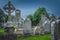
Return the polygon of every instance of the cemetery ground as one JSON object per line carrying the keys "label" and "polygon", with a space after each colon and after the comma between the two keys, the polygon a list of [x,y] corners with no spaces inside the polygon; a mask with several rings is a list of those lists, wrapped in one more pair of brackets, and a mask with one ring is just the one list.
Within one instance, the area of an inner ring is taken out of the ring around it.
{"label": "cemetery ground", "polygon": [[48,34],[44,35],[38,35],[34,36],[24,37],[17,38],[17,40],[51,40],[51,34]]}
{"label": "cemetery ground", "polygon": [[[20,37],[16,39],[18,40],[51,40],[51,34],[47,34],[43,35],[38,35],[26,37]],[[1,37],[4,33],[4,28],[0,28],[0,35]]]}

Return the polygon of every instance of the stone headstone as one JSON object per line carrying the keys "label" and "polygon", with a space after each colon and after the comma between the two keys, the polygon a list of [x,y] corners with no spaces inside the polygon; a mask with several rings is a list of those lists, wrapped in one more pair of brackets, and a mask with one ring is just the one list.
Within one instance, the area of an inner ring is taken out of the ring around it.
{"label": "stone headstone", "polygon": [[31,26],[31,20],[27,18],[25,21],[24,30],[24,34],[29,35],[30,35],[32,31]]}
{"label": "stone headstone", "polygon": [[55,24],[57,25],[55,25],[54,34],[54,40],[60,40],[60,20],[57,20]]}
{"label": "stone headstone", "polygon": [[15,13],[17,23],[19,20],[20,17],[21,19],[21,15],[20,10],[16,10]]}
{"label": "stone headstone", "polygon": [[54,20],[51,24],[51,30],[52,40],[54,40],[54,29],[55,25],[54,27],[55,23],[55,22]]}
{"label": "stone headstone", "polygon": [[51,24],[49,20],[47,20],[43,23],[44,25],[45,34],[46,33],[50,33],[51,31]]}
{"label": "stone headstone", "polygon": [[14,28],[10,27],[6,27],[5,29],[4,38],[6,40],[16,40],[16,34],[14,34]]}
{"label": "stone headstone", "polygon": [[20,37],[24,35],[23,28],[17,28],[19,29],[15,29],[15,34],[18,36],[16,37]]}
{"label": "stone headstone", "polygon": [[40,26],[40,34],[45,34],[45,28],[44,30],[45,25],[44,27],[44,23],[47,19],[47,18],[44,14],[41,18],[41,19],[38,26]]}
{"label": "stone headstone", "polygon": [[34,32],[35,35],[39,35],[40,33],[40,27],[38,26],[37,25],[34,29],[35,34]]}
{"label": "stone headstone", "polygon": [[60,20],[55,20],[57,21],[53,22],[52,26],[51,27],[51,28],[52,40],[60,40]]}

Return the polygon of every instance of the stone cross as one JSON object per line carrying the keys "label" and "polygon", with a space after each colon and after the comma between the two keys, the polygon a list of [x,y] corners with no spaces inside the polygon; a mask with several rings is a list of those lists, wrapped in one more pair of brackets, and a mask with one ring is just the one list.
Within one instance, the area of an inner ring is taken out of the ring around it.
{"label": "stone cross", "polygon": [[6,3],[6,5],[2,8],[8,13],[8,21],[11,21],[11,13],[15,10],[15,6],[14,8],[13,3],[12,5],[10,0],[7,5]]}

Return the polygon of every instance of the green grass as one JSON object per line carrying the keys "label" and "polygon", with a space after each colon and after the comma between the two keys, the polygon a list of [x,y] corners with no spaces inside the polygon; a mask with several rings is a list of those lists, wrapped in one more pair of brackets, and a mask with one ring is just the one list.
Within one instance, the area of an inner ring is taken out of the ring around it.
{"label": "green grass", "polygon": [[[51,40],[51,34],[48,34],[44,35],[38,35],[34,36],[24,37],[17,38],[17,40]],[[4,28],[0,28],[0,35],[1,37],[4,33]]]}
{"label": "green grass", "polygon": [[18,25],[14,25],[14,28],[17,29],[18,27]]}
{"label": "green grass", "polygon": [[51,35],[49,34],[45,35],[36,36],[24,37],[17,38],[17,40],[51,40]]}
{"label": "green grass", "polygon": [[1,37],[4,33],[4,28],[0,28],[0,35]]}

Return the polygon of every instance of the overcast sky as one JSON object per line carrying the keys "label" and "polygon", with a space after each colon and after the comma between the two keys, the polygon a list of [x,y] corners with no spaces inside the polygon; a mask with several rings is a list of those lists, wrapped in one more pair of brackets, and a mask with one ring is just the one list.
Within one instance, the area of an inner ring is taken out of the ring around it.
{"label": "overcast sky", "polygon": [[[55,16],[60,16],[60,0],[11,0],[12,4],[16,7],[14,8],[21,10],[21,16],[22,18],[26,18],[27,16],[27,15],[31,14],[35,14],[33,13],[40,7],[45,7],[48,13],[51,13],[57,15]],[[8,0],[0,0],[0,8],[4,9],[3,8],[3,6],[8,3]],[[13,13],[12,13],[13,15],[15,14]]]}

